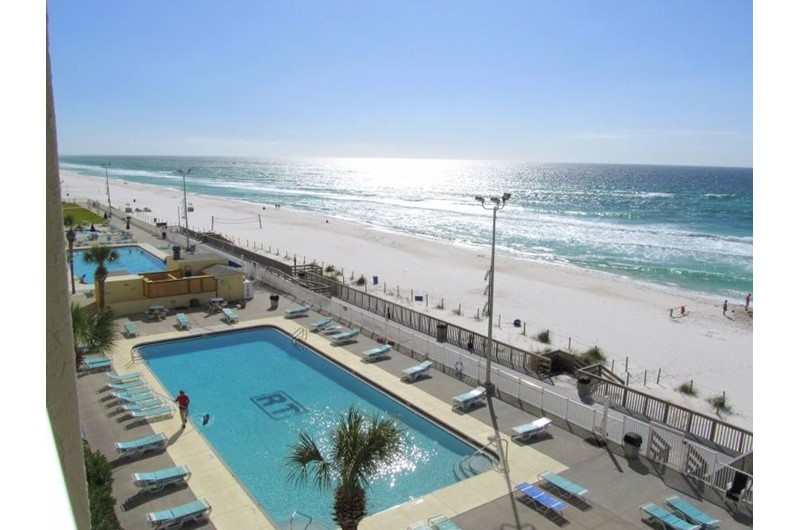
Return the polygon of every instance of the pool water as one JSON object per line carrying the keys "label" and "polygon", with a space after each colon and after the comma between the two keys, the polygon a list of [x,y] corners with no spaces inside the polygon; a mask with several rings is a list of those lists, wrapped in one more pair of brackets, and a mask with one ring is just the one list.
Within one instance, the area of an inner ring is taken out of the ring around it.
{"label": "pool water", "polygon": [[[106,268],[109,272],[122,271],[126,271],[132,274],[151,272],[166,271],[166,266],[164,261],[144,250],[138,246],[121,246],[119,247],[112,247],[117,251],[118,259],[111,262],[106,262]],[[74,250],[73,263],[75,278],[79,279],[85,274],[85,282],[91,284],[94,282],[94,275],[97,265],[84,262],[85,250]]]}
{"label": "pool water", "polygon": [[[374,514],[459,481],[455,467],[477,449],[308,349],[276,329],[265,327],[170,341],[140,347],[140,354],[172,396],[182,389],[191,397],[190,418],[197,430],[206,438],[226,464],[275,522],[287,522],[296,510],[328,524],[332,522],[333,490],[320,491],[310,482],[304,487],[288,481],[289,469],[284,464],[290,445],[297,442],[299,431],[306,430],[316,441],[325,455],[330,447],[330,433],[341,414],[354,404],[370,416],[374,414],[396,418],[405,431],[402,454],[380,470],[367,491],[369,515]],[[209,413],[211,421],[203,427],[201,417]]]}

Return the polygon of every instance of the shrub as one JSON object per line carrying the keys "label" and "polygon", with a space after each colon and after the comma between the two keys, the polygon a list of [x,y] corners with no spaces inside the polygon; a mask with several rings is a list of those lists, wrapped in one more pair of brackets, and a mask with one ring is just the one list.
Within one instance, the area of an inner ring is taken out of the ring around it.
{"label": "shrub", "polygon": [[716,396],[709,399],[708,401],[714,408],[718,410],[722,409],[727,411],[728,407],[724,393],[722,395]]}
{"label": "shrub", "polygon": [[540,332],[537,336],[537,340],[545,344],[549,344],[550,342],[550,334],[549,330],[545,330]]}
{"label": "shrub", "polygon": [[684,383],[680,385],[677,389],[680,393],[693,396],[697,395],[697,391],[693,388],[693,384],[691,382],[687,383]]}
{"label": "shrub", "polygon": [[364,275],[361,275],[356,281],[356,285],[361,286],[365,285],[367,282],[367,281]]}
{"label": "shrub", "polygon": [[112,487],[113,481],[111,468],[105,456],[98,451],[92,452],[88,444],[84,441],[84,454],[92,530],[122,530],[114,510],[116,502],[112,494]]}
{"label": "shrub", "polygon": [[595,346],[591,348],[579,355],[580,360],[588,364],[605,363],[606,357],[598,346]]}
{"label": "shrub", "polygon": [[330,264],[329,265],[325,267],[325,272],[328,273],[337,273],[336,267],[334,265]]}

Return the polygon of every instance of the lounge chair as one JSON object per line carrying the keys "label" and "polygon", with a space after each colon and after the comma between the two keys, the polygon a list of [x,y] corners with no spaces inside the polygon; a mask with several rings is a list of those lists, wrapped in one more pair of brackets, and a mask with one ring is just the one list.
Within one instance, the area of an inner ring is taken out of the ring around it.
{"label": "lounge chair", "polygon": [[143,380],[139,379],[135,379],[121,383],[107,383],[106,387],[118,391],[127,391],[146,386],[146,384]]}
{"label": "lounge chair", "polygon": [[285,311],[285,318],[294,318],[302,316],[306,316],[310,309],[310,307],[306,306],[302,306],[290,309]]}
{"label": "lounge chair", "polygon": [[453,397],[451,401],[453,410],[457,408],[466,411],[486,399],[486,388],[482,387],[477,387],[469,392]]}
{"label": "lounge chair", "polygon": [[239,318],[235,311],[229,308],[222,308],[223,318],[227,323],[232,324],[238,322]]}
{"label": "lounge chair", "polygon": [[158,407],[162,406],[163,402],[159,397],[155,396],[153,397],[142,401],[127,403],[122,405],[122,409],[127,412],[136,411],[140,411],[144,410]]}
{"label": "lounge chair", "polygon": [[134,322],[128,321],[124,326],[126,336],[130,338],[138,336],[139,332],[138,328]]}
{"label": "lounge chair", "polygon": [[115,448],[117,453],[123,457],[128,457],[139,456],[148,451],[156,451],[166,449],[168,442],[168,438],[162,433],[149,435],[143,437],[123,442],[115,442]]}
{"label": "lounge chair", "polygon": [[550,510],[563,517],[562,512],[567,505],[562,501],[553,497],[548,493],[535,486],[531,485],[527,482],[523,482],[515,487],[523,500],[528,500],[533,501],[536,510],[543,514]]}
{"label": "lounge chair", "polygon": [[588,493],[587,489],[555,473],[548,471],[538,474],[538,477],[544,486],[545,485],[553,486],[568,496],[581,499]]}
{"label": "lounge chair", "polygon": [[546,429],[552,424],[552,420],[546,417],[542,417],[532,421],[512,428],[513,433],[511,437],[514,440],[526,441],[539,435],[545,432]]}
{"label": "lounge chair", "polygon": [[178,313],[176,316],[178,329],[187,330],[191,329],[192,325],[188,317],[183,313]]}
{"label": "lounge chair", "polygon": [[427,360],[419,364],[406,369],[402,370],[401,380],[405,380],[410,382],[414,381],[427,374],[430,369],[433,365],[433,361]]}
{"label": "lounge chair", "polygon": [[126,414],[132,418],[137,419],[151,419],[164,416],[173,416],[173,407],[166,405],[161,405],[163,406],[141,410],[124,411]]}
{"label": "lounge chair", "polygon": [[151,492],[159,491],[170,485],[176,485],[186,482],[190,478],[191,474],[187,466],[176,466],[174,467],[148,472],[139,472],[133,473],[133,481],[134,485],[144,491]]}
{"label": "lounge chair", "polygon": [[110,359],[92,360],[84,359],[81,363],[80,370],[86,372],[90,372],[106,370],[111,369],[112,363]]}
{"label": "lounge chair", "polygon": [[671,496],[663,499],[664,504],[682,514],[684,518],[695,524],[699,524],[704,529],[709,529],[720,528],[721,521],[706,514],[689,502],[677,496]]}
{"label": "lounge chair", "polygon": [[211,510],[210,504],[204,500],[198,500],[169,509],[147,513],[146,519],[150,523],[154,530],[169,530],[181,528],[185,523],[200,521],[207,518]]}
{"label": "lounge chair", "polygon": [[461,530],[461,527],[454,522],[448,517],[444,515],[438,515],[428,519],[428,523],[436,530]]}
{"label": "lounge chair", "polygon": [[341,333],[344,328],[340,325],[332,322],[320,329],[321,332],[327,335],[331,335]]}
{"label": "lounge chair", "polygon": [[127,372],[129,373],[118,374],[108,373],[107,376],[110,381],[117,384],[122,383],[129,382],[140,379],[142,375],[141,372]]}
{"label": "lounge chair", "polygon": [[417,521],[412,523],[407,526],[407,530],[437,530],[429,522],[425,521]]}
{"label": "lounge chair", "polygon": [[345,331],[331,336],[331,345],[339,345],[351,342],[357,342],[356,336],[360,333],[356,330],[349,329]]}
{"label": "lounge chair", "polygon": [[319,331],[331,324],[332,318],[328,317],[324,317],[314,322],[310,325],[313,332],[314,331]]}
{"label": "lounge chair", "polygon": [[642,520],[651,523],[655,522],[660,524],[660,526],[666,530],[670,529],[675,530],[701,530],[702,526],[688,522],[668,511],[652,503],[647,503],[639,507],[642,516]]}
{"label": "lounge chair", "polygon": [[152,399],[155,395],[149,387],[142,387],[126,392],[112,392],[111,394],[119,400],[124,402],[131,403],[140,402]]}
{"label": "lounge chair", "polygon": [[384,344],[375,348],[362,352],[361,353],[362,360],[367,361],[374,361],[383,358],[387,358],[389,357],[388,353],[393,349],[389,344]]}

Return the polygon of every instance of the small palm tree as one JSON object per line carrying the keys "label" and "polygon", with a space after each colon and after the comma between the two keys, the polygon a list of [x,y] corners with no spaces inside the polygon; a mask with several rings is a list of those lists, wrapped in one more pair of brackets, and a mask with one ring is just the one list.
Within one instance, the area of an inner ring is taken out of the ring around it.
{"label": "small palm tree", "polygon": [[72,303],[71,308],[71,316],[74,345],[74,349],[76,353],[76,366],[80,366],[84,353],[103,354],[109,353],[116,344],[117,334],[116,315],[111,311],[99,313],[94,313],[87,307]]}
{"label": "small palm tree", "polygon": [[103,244],[90,247],[84,254],[84,262],[97,265],[94,275],[97,286],[97,292],[98,308],[100,312],[104,311],[105,306],[104,287],[105,281],[108,275],[108,272],[105,266],[107,262],[112,262],[119,258],[116,250]]}
{"label": "small palm tree", "polygon": [[66,238],[68,242],[69,252],[69,260],[72,294],[76,293],[75,285],[74,266],[74,244],[76,237],[74,229],[74,217],[70,214],[64,215],[64,224],[68,229],[66,234]]}
{"label": "small palm tree", "polygon": [[298,443],[291,446],[285,463],[292,468],[288,479],[305,485],[311,475],[315,485],[322,490],[330,487],[332,482],[336,479],[333,520],[344,530],[356,530],[360,521],[367,515],[366,489],[369,485],[369,480],[382,464],[386,463],[399,453],[403,439],[403,430],[394,419],[381,419],[376,415],[369,419],[356,406],[351,406],[347,413],[343,414],[332,433],[333,444],[330,455],[326,457],[308,433],[300,432]]}

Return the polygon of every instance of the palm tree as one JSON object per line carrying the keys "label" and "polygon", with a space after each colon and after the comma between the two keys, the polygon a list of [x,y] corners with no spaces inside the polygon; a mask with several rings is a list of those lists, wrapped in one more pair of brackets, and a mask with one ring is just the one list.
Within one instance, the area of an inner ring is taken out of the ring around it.
{"label": "palm tree", "polygon": [[95,313],[88,308],[72,302],[71,307],[71,317],[73,333],[74,347],[76,354],[76,366],[79,366],[85,353],[102,354],[107,354],[114,348],[118,336],[117,334],[116,315],[111,311]]}
{"label": "palm tree", "polygon": [[66,234],[66,238],[68,242],[69,250],[69,260],[72,294],[76,293],[75,285],[74,266],[74,244],[76,236],[74,229],[74,217],[70,214],[64,215],[64,224],[68,229]]}
{"label": "palm tree", "polygon": [[403,439],[403,430],[394,419],[381,419],[376,415],[369,419],[356,406],[351,406],[348,412],[342,415],[332,434],[333,444],[330,455],[325,456],[308,433],[300,432],[298,443],[291,446],[285,463],[291,468],[289,479],[304,485],[312,475],[315,486],[321,489],[328,489],[335,478],[337,483],[334,494],[334,507],[333,520],[344,530],[356,530],[360,521],[367,515],[365,488],[369,486],[369,480],[382,464],[386,463],[399,453]]}
{"label": "palm tree", "polygon": [[98,309],[102,312],[105,306],[104,287],[105,281],[108,275],[108,272],[105,266],[106,262],[112,262],[119,258],[117,251],[110,247],[101,244],[90,247],[84,254],[84,262],[91,264],[96,264],[97,267],[94,273],[95,280],[97,283],[97,291]]}

